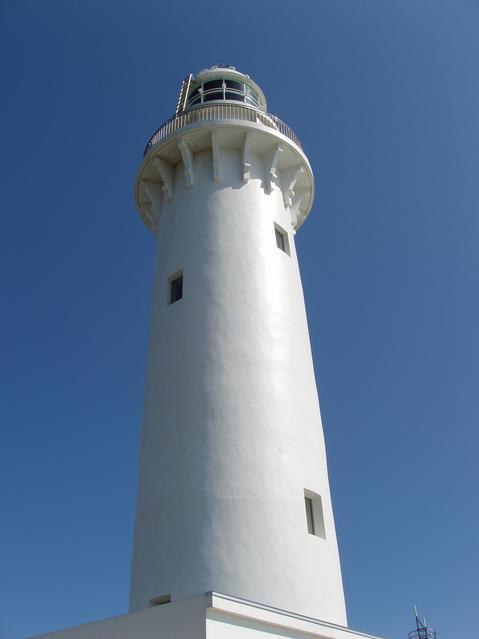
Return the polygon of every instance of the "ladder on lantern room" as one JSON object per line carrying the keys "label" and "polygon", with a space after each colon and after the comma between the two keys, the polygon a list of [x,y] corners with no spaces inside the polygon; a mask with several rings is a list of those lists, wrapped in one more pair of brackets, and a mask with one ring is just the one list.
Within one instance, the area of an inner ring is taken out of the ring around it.
{"label": "ladder on lantern room", "polygon": [[185,110],[188,93],[192,78],[192,74],[189,74],[182,82],[176,111],[175,116],[177,116]]}

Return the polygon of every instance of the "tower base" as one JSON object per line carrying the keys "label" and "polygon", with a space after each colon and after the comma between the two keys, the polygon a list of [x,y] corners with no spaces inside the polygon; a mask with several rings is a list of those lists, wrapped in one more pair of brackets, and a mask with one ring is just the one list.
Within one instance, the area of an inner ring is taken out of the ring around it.
{"label": "tower base", "polygon": [[379,639],[378,637],[312,618],[235,597],[214,592],[203,595],[152,607],[144,610],[37,636],[36,639],[269,639]]}

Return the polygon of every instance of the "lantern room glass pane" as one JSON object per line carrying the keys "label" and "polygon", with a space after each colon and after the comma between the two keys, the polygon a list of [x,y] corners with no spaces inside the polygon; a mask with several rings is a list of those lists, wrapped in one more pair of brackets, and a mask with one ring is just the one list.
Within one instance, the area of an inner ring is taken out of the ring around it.
{"label": "lantern room glass pane", "polygon": [[206,82],[204,82],[203,87],[204,91],[209,91],[207,90],[218,88],[222,88],[223,86],[223,80],[221,79],[216,79],[218,80],[213,80]]}
{"label": "lantern room glass pane", "polygon": [[232,79],[215,78],[204,82],[192,90],[188,97],[187,106],[194,106],[204,102],[225,100],[229,101],[242,102],[258,108],[260,107],[260,101],[257,92],[250,86],[246,83],[238,80]]}
{"label": "lantern room glass pane", "polygon": [[216,100],[223,100],[223,91],[216,91],[204,95],[203,100],[204,102]]}
{"label": "lantern room glass pane", "polygon": [[244,83],[235,80],[231,80],[227,79],[225,81],[226,88],[231,88],[239,91],[244,92]]}
{"label": "lantern room glass pane", "polygon": [[226,91],[225,94],[225,99],[228,100],[232,100],[244,102],[244,96],[241,94],[234,92]]}

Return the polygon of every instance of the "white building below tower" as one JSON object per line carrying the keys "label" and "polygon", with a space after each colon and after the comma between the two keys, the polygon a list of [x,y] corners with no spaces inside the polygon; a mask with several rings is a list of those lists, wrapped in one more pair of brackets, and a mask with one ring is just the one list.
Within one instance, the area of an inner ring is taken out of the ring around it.
{"label": "white building below tower", "polygon": [[154,606],[144,610],[39,636],[36,639],[380,639],[380,638],[333,624],[239,599],[218,593],[206,593],[199,596],[160,606]]}

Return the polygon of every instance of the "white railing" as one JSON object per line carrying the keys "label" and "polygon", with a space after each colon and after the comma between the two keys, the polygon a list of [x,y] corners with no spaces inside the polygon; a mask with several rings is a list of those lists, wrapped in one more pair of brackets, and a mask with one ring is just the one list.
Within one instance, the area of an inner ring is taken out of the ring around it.
{"label": "white railing", "polygon": [[253,108],[241,105],[231,104],[214,104],[210,105],[203,105],[184,112],[167,120],[153,135],[150,139],[144,151],[145,156],[151,148],[171,133],[193,123],[218,120],[240,120],[258,123],[278,131],[291,140],[302,149],[301,141],[288,126],[277,117],[266,112]]}

